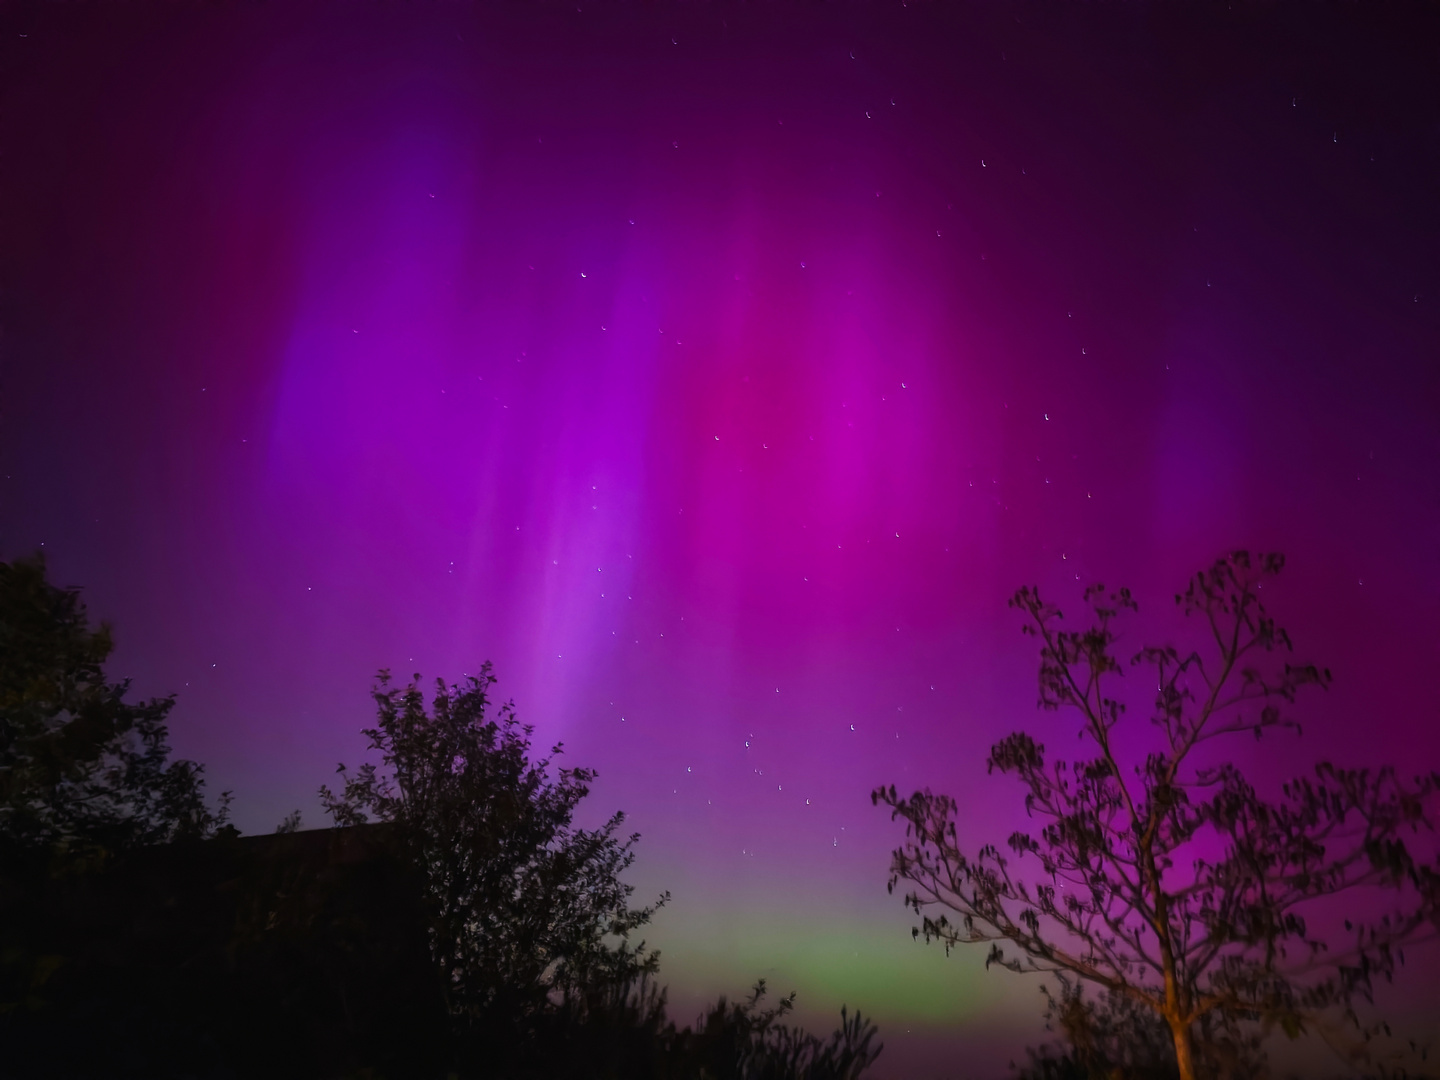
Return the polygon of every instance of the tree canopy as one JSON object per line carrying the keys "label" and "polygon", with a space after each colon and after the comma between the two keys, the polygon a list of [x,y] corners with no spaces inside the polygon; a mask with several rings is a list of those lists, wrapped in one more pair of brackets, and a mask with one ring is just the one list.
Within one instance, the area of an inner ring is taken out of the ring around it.
{"label": "tree canopy", "polygon": [[429,711],[418,678],[402,689],[383,671],[373,692],[378,714],[376,726],[363,732],[382,760],[351,771],[340,765],[344,785],[338,793],[322,787],[321,800],[338,825],[360,824],[373,817],[393,824],[426,876],[434,958],[442,970],[452,1009],[459,1014],[537,1009],[554,996],[574,996],[605,982],[625,983],[656,969],[657,955],[629,942],[630,935],[650,920],[656,906],[630,908],[631,887],[620,876],[632,863],[638,835],[622,836],[623,813],[616,813],[598,829],[575,828],[572,819],[595,774],[581,767],[550,772],[550,758],[531,759],[530,728],[520,724],[510,703],[492,712],[488,692],[495,679],[488,665],[453,686],[437,680]]}
{"label": "tree canopy", "polygon": [[92,628],[78,590],[57,587],[47,580],[44,560],[38,556],[0,564],[0,839],[24,849],[87,857],[170,840],[211,836],[227,821],[228,794],[213,808],[205,801],[203,766],[187,760],[170,760],[167,723],[174,697],[128,702],[129,680],[111,681],[103,669],[114,647],[108,625]]}
{"label": "tree canopy", "polygon": [[[1117,654],[1119,620],[1137,607],[1129,592],[1093,586],[1083,594],[1092,618],[1085,629],[1063,630],[1061,611],[1024,587],[1010,601],[1040,645],[1039,707],[1075,713],[1095,755],[1072,763],[1048,759],[1044,745],[1026,733],[1011,734],[991,748],[988,767],[1019,778],[1035,828],[968,851],[961,845],[955,798],[925,790],[902,798],[892,785],[871,795],[906,824],[906,842],[893,853],[889,888],[907,884],[906,904],[922,917],[915,933],[944,944],[989,943],[988,964],[1085,981],[1125,1008],[1159,1017],[1169,1030],[1179,1077],[1222,1074],[1254,1059],[1269,1031],[1333,1033],[1339,1019],[1360,1036],[1349,1050],[1359,1054],[1380,1027],[1361,1016],[1376,981],[1391,979],[1405,943],[1432,932],[1440,915],[1440,875],[1415,840],[1431,834],[1440,775],[1403,778],[1394,768],[1353,768],[1324,761],[1267,798],[1229,757],[1201,750],[1221,739],[1299,727],[1288,711],[1301,691],[1329,686],[1328,669],[1290,662],[1291,640],[1262,604],[1261,585],[1282,571],[1283,558],[1237,551],[1195,575],[1175,601],[1183,614],[1200,620],[1203,648],[1144,647],[1129,659],[1153,684],[1152,747],[1127,769],[1145,733],[1129,724],[1116,683],[1126,668]],[[1361,905],[1344,924],[1343,941],[1320,930],[1327,901],[1341,897]]]}
{"label": "tree canopy", "polygon": [[841,1025],[827,1041],[784,1023],[795,995],[764,1008],[764,982],[744,1001],[719,1000],[690,1028],[679,1028],[667,1018],[665,993],[657,986],[658,954],[630,940],[669,895],[646,907],[631,907],[632,887],[621,878],[634,859],[638,834],[623,835],[624,814],[616,813],[597,829],[577,828],[573,819],[596,774],[587,768],[551,768],[558,744],[547,758],[532,756],[531,728],[520,723],[511,704],[493,706],[488,692],[496,680],[489,664],[457,684],[436,680],[428,705],[418,675],[402,688],[382,671],[373,692],[378,723],[363,732],[380,759],[352,770],[340,765],[341,790],[321,789],[321,800],[338,826],[362,826],[377,818],[388,827],[425,878],[432,955],[454,1020],[458,1062],[478,1063],[482,1075],[757,1080],[856,1080],[880,1054],[874,1023],[842,1009]]}

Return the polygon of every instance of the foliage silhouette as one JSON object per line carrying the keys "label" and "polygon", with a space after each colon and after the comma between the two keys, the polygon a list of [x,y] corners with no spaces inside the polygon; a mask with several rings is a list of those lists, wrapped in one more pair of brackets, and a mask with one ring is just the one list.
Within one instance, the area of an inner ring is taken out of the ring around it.
{"label": "foliage silhouette", "polygon": [[49,584],[42,557],[0,563],[0,843],[27,850],[45,849],[58,856],[99,858],[136,846],[214,835],[227,822],[228,792],[213,811],[204,798],[203,766],[184,760],[171,761],[166,719],[175,702],[173,696],[134,703],[125,701],[130,681],[110,682],[103,671],[114,644],[107,624],[92,630],[78,591]]}
{"label": "foliage silhouette", "polygon": [[[1284,711],[1304,688],[1328,686],[1329,670],[1285,661],[1292,642],[1261,604],[1260,587],[1282,569],[1283,558],[1239,551],[1194,576],[1176,605],[1204,623],[1210,656],[1169,646],[1143,648],[1129,663],[1151,671],[1156,688],[1151,720],[1159,741],[1127,778],[1119,748],[1138,744],[1138,733],[1116,736],[1126,710],[1111,687],[1124,670],[1115,653],[1118,619],[1136,606],[1128,591],[1093,586],[1084,592],[1094,622],[1079,632],[1061,629],[1061,612],[1027,587],[1011,599],[1040,643],[1039,705],[1046,710],[1074,709],[1098,756],[1071,764],[1047,761],[1043,745],[1021,732],[994,745],[988,767],[1021,779],[1028,813],[1041,821],[1038,835],[1017,830],[1002,848],[986,843],[971,856],[959,847],[955,799],[925,790],[903,799],[891,785],[871,795],[906,823],[906,843],[893,853],[889,888],[907,882],[906,902],[923,920],[913,933],[945,944],[990,943],[987,965],[1067,976],[1099,988],[1115,1006],[1152,1013],[1169,1030],[1176,1073],[1183,1080],[1255,1068],[1263,1038],[1273,1031],[1334,1035],[1338,1019],[1359,1037],[1348,1050],[1360,1060],[1383,1024],[1363,1021],[1357,1006],[1371,1000],[1375,979],[1390,980],[1405,942],[1432,932],[1440,913],[1440,876],[1406,845],[1414,834],[1432,829],[1440,777],[1433,773],[1406,783],[1391,769],[1352,769],[1324,762],[1268,800],[1225,758],[1208,764],[1197,749],[1223,737],[1299,727]],[[1383,916],[1345,922],[1348,940],[1334,949],[1307,921],[1318,902],[1365,888],[1377,889],[1396,905]],[[1060,1010],[1081,1008],[1075,985],[1061,983]],[[1024,860],[1034,860],[1041,877],[1029,882],[1016,872]]]}
{"label": "foliage silhouette", "polygon": [[11,1018],[54,1002],[74,985],[82,947],[61,920],[73,895],[90,887],[89,875],[159,844],[197,841],[231,833],[226,827],[228,792],[212,810],[205,797],[202,765],[171,758],[166,722],[174,698],[127,702],[128,681],[111,682],[103,670],[114,646],[108,625],[93,630],[78,591],[51,585],[41,556],[0,564],[0,1016]]}
{"label": "foliage silhouette", "polygon": [[453,1024],[452,1063],[457,1076],[698,1080],[856,1080],[879,1055],[874,1025],[842,1009],[841,1027],[827,1041],[781,1022],[793,1006],[793,996],[765,1009],[763,981],[745,1002],[715,1004],[693,1028],[679,1029],[667,1018],[665,993],[655,983],[659,955],[630,939],[669,895],[642,909],[629,906],[632,888],[619,877],[632,863],[638,835],[621,835],[622,813],[592,831],[573,827],[573,817],[595,774],[586,768],[551,770],[551,758],[531,759],[531,728],[521,725],[509,703],[492,712],[488,690],[495,680],[489,665],[457,684],[436,683],[429,707],[416,679],[401,689],[382,671],[374,691],[378,724],[364,732],[381,760],[352,771],[341,765],[341,791],[321,788],[322,804],[341,827],[366,827],[372,817],[383,820],[423,879],[430,947]]}
{"label": "foliage silhouette", "polygon": [[842,1008],[840,1025],[826,1040],[783,1022],[793,1008],[793,993],[772,1007],[764,1006],[765,984],[761,979],[747,998],[731,1002],[722,996],[688,1027],[679,1028],[667,1017],[665,995],[647,974],[638,975],[630,985],[613,984],[589,995],[572,995],[543,1020],[542,1037],[530,1039],[523,1059],[513,1055],[505,1072],[476,1074],[595,1080],[860,1080],[884,1048],[875,1042],[878,1033],[873,1023]]}
{"label": "foliage silhouette", "polygon": [[827,1041],[783,1021],[793,1008],[795,993],[790,994],[773,1007],[761,1007],[766,991],[765,980],[759,980],[746,1000],[729,1003],[723,996],[698,1019],[694,1027],[678,1033],[674,1049],[683,1066],[678,1075],[718,1080],[857,1080],[878,1058],[884,1044],[871,1047],[878,1032],[873,1023],[864,1020],[858,1010],[852,1018],[843,1006],[840,1026]]}
{"label": "foliage silhouette", "polygon": [[509,1022],[600,985],[625,983],[656,970],[658,955],[629,945],[629,935],[650,920],[656,907],[629,908],[632,888],[619,877],[632,864],[638,835],[619,836],[624,814],[616,813],[598,830],[575,829],[572,818],[594,775],[589,769],[560,769],[552,779],[549,759],[530,760],[530,727],[520,725],[509,703],[490,716],[488,690],[495,680],[488,663],[478,674],[450,687],[438,680],[429,712],[417,680],[401,690],[382,672],[373,694],[378,713],[377,725],[364,731],[384,768],[368,763],[352,773],[340,765],[344,783],[339,794],[322,786],[321,801],[338,825],[362,824],[372,816],[389,823],[425,878],[433,958],[441,970],[451,1013],[474,1020],[503,1016]]}

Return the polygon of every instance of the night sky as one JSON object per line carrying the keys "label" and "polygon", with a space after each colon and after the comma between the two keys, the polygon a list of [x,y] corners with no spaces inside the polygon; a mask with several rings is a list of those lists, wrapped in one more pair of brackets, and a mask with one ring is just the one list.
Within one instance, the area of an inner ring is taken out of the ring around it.
{"label": "night sky", "polygon": [[[1186,635],[1171,599],[1189,574],[1233,546],[1287,553],[1272,603],[1305,658],[1330,665],[1335,686],[1299,709],[1306,733],[1233,748],[1268,783],[1319,757],[1440,768],[1434,683],[1440,644],[1440,9],[1418,5],[602,4],[7,5],[0,26],[0,559],[44,549],[57,582],[77,585],[118,636],[114,669],[142,694],[177,693],[172,742],[234,796],[239,827],[267,833],[294,807],[322,826],[315,788],[361,756],[377,669],[457,678],[489,658],[537,740],[600,772],[587,814],[624,809],[641,834],[636,897],[673,892],[652,934],[679,1014],[764,976],[825,1030],[842,1000],[878,1017],[887,1047],[880,1073],[997,1071],[1040,1031],[1037,984],[910,940],[911,919],[884,886],[897,828],[867,797],[879,782],[953,792],[970,841],[1000,840],[1024,819],[1017,786],[983,768],[990,742],[1022,725],[1067,754],[1078,725],[1035,710],[1035,651],[1004,599],[1032,582],[1072,609],[1086,583],[1129,584],[1142,604],[1125,640]],[[1440,1002],[1440,982],[1421,976],[1418,1011]]]}

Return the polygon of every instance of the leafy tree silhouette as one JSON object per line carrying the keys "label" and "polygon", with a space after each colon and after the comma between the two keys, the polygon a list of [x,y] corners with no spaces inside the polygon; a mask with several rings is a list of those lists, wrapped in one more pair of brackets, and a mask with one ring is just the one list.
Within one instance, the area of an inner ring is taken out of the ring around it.
{"label": "leafy tree silhouette", "polygon": [[586,768],[551,770],[551,758],[531,759],[531,728],[520,724],[510,703],[492,711],[489,689],[496,680],[489,664],[456,685],[437,680],[428,706],[417,676],[402,689],[383,671],[373,692],[378,723],[364,733],[381,760],[352,770],[340,765],[342,789],[321,788],[321,801],[338,826],[362,826],[377,818],[420,870],[425,882],[431,948],[454,1020],[458,1074],[682,1080],[857,1080],[880,1054],[874,1024],[842,1008],[841,1026],[826,1040],[782,1022],[793,1006],[794,994],[767,1009],[763,980],[744,1002],[717,1001],[691,1028],[678,1029],[666,1016],[666,995],[655,983],[659,954],[630,940],[669,895],[644,908],[630,907],[631,887],[620,880],[633,859],[638,834],[622,835],[623,813],[593,831],[574,827],[573,817],[595,774]]}
{"label": "leafy tree silhouette", "polygon": [[92,630],[78,591],[49,584],[42,556],[0,564],[0,842],[16,849],[72,858],[99,859],[138,846],[214,835],[228,820],[228,791],[213,810],[204,796],[203,765],[171,758],[166,721],[174,696],[127,703],[129,681],[111,682],[102,670],[114,646],[108,625]]}
{"label": "leafy tree silhouette", "polygon": [[[1232,762],[1204,763],[1196,749],[1221,738],[1299,726],[1283,712],[1303,689],[1329,685],[1329,670],[1283,660],[1292,642],[1261,604],[1260,586],[1282,570],[1282,556],[1236,551],[1196,575],[1175,602],[1207,630],[1209,657],[1168,646],[1143,648],[1129,663],[1151,671],[1156,687],[1152,721],[1159,743],[1127,777],[1117,748],[1125,709],[1112,688],[1123,667],[1115,655],[1117,619],[1137,606],[1127,590],[1086,589],[1094,621],[1083,631],[1063,631],[1060,612],[1031,588],[1020,589],[1009,603],[1028,618],[1024,630],[1040,642],[1039,707],[1075,710],[1098,755],[1075,763],[1047,762],[1044,746],[1025,733],[1011,734],[991,748],[989,769],[1016,775],[1026,789],[1025,808],[1041,822],[1038,834],[1018,830],[1008,840],[1009,855],[990,843],[967,855],[958,842],[955,799],[924,790],[903,799],[893,786],[874,790],[872,799],[906,822],[906,842],[893,853],[889,887],[907,882],[906,902],[923,920],[913,933],[945,944],[990,943],[987,961],[1015,971],[1050,972],[1093,985],[1115,1002],[1158,1018],[1168,1030],[1181,1079],[1246,1070],[1268,1032],[1335,1034],[1340,1020],[1360,1036],[1349,1052],[1362,1056],[1384,1024],[1364,1021],[1356,1004],[1371,1001],[1375,979],[1391,979],[1403,944],[1433,930],[1440,915],[1440,875],[1407,847],[1407,838],[1432,827],[1439,775],[1403,781],[1392,768],[1354,769],[1327,763],[1285,785],[1276,801],[1263,797]],[[1344,922],[1348,940],[1334,948],[1306,921],[1320,902],[1367,888],[1389,897],[1394,907],[1379,917]],[[1040,877],[1027,881],[1017,873],[1023,860],[1034,860]],[[1136,745],[1139,732],[1126,732],[1124,745]]]}
{"label": "leafy tree silhouette", "polygon": [[[88,1016],[93,1035],[103,1043],[104,1010],[97,1000],[96,956],[120,952],[130,943],[112,939],[97,949],[85,930],[107,917],[118,919],[108,888],[128,866],[167,846],[236,835],[227,824],[228,792],[213,809],[205,797],[202,765],[171,758],[166,722],[174,697],[128,702],[129,681],[112,682],[103,671],[114,645],[108,625],[92,628],[78,590],[57,587],[48,581],[43,557],[0,562],[0,1042],[7,1046],[5,1071],[26,1076],[25,1060],[60,1014]],[[140,995],[139,983],[126,972],[131,1001]],[[97,917],[74,919],[77,906]],[[65,1011],[82,998],[83,1008]]]}
{"label": "leafy tree silhouette", "polygon": [[361,824],[374,817],[390,825],[425,877],[433,959],[440,967],[451,1014],[480,1026],[523,1024],[555,1003],[573,999],[604,985],[625,985],[656,970],[659,955],[629,941],[669,896],[648,907],[630,908],[631,888],[620,876],[632,864],[638,835],[621,836],[624,814],[617,813],[598,829],[574,828],[573,817],[595,774],[583,767],[550,773],[550,758],[530,760],[530,727],[521,725],[509,703],[490,716],[489,688],[495,679],[488,663],[477,674],[451,686],[438,679],[428,711],[418,677],[401,689],[382,671],[373,694],[378,713],[377,725],[363,732],[382,759],[349,772],[342,764],[343,786],[338,793],[322,786],[321,801],[338,826]]}

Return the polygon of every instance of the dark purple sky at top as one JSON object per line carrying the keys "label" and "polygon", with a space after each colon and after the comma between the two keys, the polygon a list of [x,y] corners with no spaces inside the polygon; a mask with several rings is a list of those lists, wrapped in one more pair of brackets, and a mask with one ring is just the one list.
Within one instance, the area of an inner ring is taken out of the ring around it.
{"label": "dark purple sky at top", "polygon": [[1084,583],[1130,584],[1143,604],[1132,637],[1183,634],[1168,600],[1189,573],[1231,546],[1284,550],[1291,560],[1273,603],[1303,652],[1334,668],[1334,690],[1303,708],[1305,740],[1236,748],[1270,782],[1318,755],[1440,766],[1430,675],[1440,660],[1440,16],[1421,7],[889,5],[7,6],[0,20],[0,559],[39,549],[118,631],[117,667],[144,693],[178,692],[173,741],[235,795],[241,827],[264,832],[297,804],[321,824],[313,793],[339,760],[360,757],[368,680],[379,667],[455,677],[489,657],[539,739],[600,770],[594,814],[622,806],[644,836],[636,882],[676,894],[655,931],[680,1002],[767,976],[825,1015],[843,999],[882,1018],[892,1070],[944,1061],[959,1040],[994,1066],[1034,1031],[1034,989],[916,945],[883,880],[894,829],[866,798],[874,783],[931,784],[957,793],[976,839],[1009,832],[1015,792],[983,769],[989,743],[1021,724],[1064,748],[1074,725],[1033,711],[1033,654],[1003,600],[1031,581],[1073,606]]}

